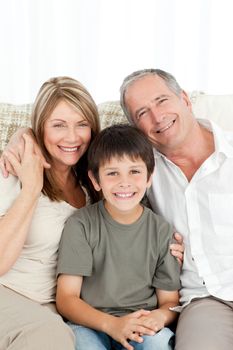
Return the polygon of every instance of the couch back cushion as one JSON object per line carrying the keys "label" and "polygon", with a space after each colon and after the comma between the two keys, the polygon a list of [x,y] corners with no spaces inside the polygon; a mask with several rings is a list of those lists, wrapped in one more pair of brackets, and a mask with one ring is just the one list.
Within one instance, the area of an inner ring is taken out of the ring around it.
{"label": "couch back cushion", "polygon": [[30,126],[30,120],[32,104],[15,105],[13,104],[0,103],[0,153],[1,153],[8,141],[10,137],[18,128],[23,127]]}
{"label": "couch back cushion", "polygon": [[[214,121],[224,129],[233,131],[233,95],[209,95],[196,91],[195,91],[189,94],[192,104],[194,113],[196,117],[209,119]],[[30,117],[32,106],[31,104],[16,105],[10,104],[0,103],[0,154],[11,137],[10,136],[20,127],[30,126]],[[101,129],[116,123],[127,122],[119,103],[119,101],[108,101],[98,105],[98,108],[100,117]]]}

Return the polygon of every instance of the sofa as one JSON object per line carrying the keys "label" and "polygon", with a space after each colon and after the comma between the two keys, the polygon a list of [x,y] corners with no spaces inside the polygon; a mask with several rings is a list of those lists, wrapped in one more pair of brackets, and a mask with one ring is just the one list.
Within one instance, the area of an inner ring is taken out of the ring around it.
{"label": "sofa", "polygon": [[[199,91],[192,91],[189,95],[193,108],[194,113],[196,117],[210,119],[214,121],[225,130],[233,131],[233,95],[209,95]],[[17,105],[4,103],[0,103],[0,155],[11,136],[17,128],[21,127],[30,126],[30,116],[32,105],[30,104]],[[98,105],[99,115],[100,115],[101,129],[115,123],[127,122],[119,103],[119,101],[107,101],[109,102],[104,102]]]}

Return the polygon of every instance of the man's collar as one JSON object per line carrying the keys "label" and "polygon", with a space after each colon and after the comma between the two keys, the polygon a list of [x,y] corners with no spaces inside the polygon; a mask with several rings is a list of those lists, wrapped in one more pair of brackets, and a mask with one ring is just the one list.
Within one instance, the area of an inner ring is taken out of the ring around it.
{"label": "man's collar", "polygon": [[[217,154],[221,153],[225,155],[230,158],[232,158],[233,156],[233,142],[231,145],[229,142],[227,136],[228,132],[222,129],[216,124],[213,121],[205,119],[197,119],[198,123],[200,124],[213,133],[214,137],[215,151]],[[168,159],[165,155],[160,152],[154,147],[154,158],[158,158],[162,157]],[[233,133],[229,133],[229,136],[230,134],[233,141]]]}
{"label": "man's collar", "polygon": [[230,158],[232,158],[233,156],[233,143],[231,144],[228,139],[227,134],[231,135],[231,140],[233,140],[233,134],[223,130],[214,122],[210,120],[204,119],[197,119],[199,123],[209,130],[213,133],[214,137],[215,150],[216,154],[220,154],[221,153],[225,155]]}

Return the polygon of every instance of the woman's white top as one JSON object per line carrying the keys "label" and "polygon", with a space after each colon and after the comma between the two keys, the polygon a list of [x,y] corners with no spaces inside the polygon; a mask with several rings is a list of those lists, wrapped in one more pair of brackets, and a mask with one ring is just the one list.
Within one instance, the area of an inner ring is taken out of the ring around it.
{"label": "woman's white top", "polygon": [[[36,208],[33,217],[28,233],[27,237],[20,255],[15,263],[9,271],[0,277],[0,284],[5,286],[27,297],[40,303],[47,303],[55,300],[56,276],[56,270],[58,250],[60,240],[65,221],[72,214],[77,210],[66,202],[61,202],[51,201],[46,195],[41,194]],[[3,178],[0,171],[0,216],[4,216],[17,197],[20,191],[20,184],[19,179],[11,175],[7,178]]]}

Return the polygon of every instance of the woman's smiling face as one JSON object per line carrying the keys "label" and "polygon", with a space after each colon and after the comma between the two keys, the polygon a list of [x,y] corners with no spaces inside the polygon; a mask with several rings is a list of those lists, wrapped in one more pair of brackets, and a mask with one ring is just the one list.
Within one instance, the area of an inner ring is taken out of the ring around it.
{"label": "woman's smiling face", "polygon": [[86,151],[89,145],[91,138],[91,129],[90,125],[83,115],[72,107],[73,106],[63,100],[61,100],[54,109],[49,117],[45,122],[44,127],[44,144],[51,157],[53,166],[57,167],[66,166],[74,166]]}

